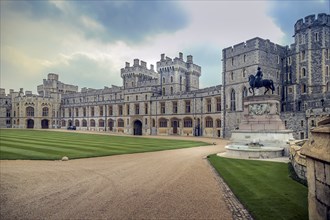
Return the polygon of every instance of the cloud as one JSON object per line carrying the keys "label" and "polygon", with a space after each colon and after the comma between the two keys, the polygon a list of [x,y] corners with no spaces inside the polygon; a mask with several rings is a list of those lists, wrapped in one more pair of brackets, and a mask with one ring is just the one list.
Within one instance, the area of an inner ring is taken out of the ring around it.
{"label": "cloud", "polygon": [[268,12],[270,15],[285,34],[281,41],[284,44],[289,44],[293,43],[292,37],[294,34],[294,25],[299,19],[304,18],[309,15],[323,13],[328,13],[329,15],[330,9],[330,0],[312,0],[308,1],[300,0],[291,1],[285,0],[287,1],[270,1],[269,4]]}

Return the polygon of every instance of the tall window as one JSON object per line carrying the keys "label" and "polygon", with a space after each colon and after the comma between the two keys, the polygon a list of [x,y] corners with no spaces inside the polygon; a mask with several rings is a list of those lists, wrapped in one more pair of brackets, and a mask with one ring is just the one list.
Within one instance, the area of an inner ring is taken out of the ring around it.
{"label": "tall window", "polygon": [[211,99],[207,99],[206,102],[207,100],[207,112],[211,112]]}
{"label": "tall window", "polygon": [[99,106],[100,116],[103,116],[104,112],[103,111],[103,106]]}
{"label": "tall window", "polygon": [[79,115],[79,111],[78,108],[75,108],[76,117],[80,116]]}
{"label": "tall window", "polygon": [[165,77],[163,77],[162,82],[165,83]]}
{"label": "tall window", "polygon": [[166,91],[164,86],[162,89],[162,95],[165,95],[165,91]]}
{"label": "tall window", "polygon": [[165,102],[161,102],[160,105],[161,103],[161,114],[165,114]]}
{"label": "tall window", "polygon": [[222,120],[218,119],[217,118],[216,123],[217,128],[220,128],[221,126],[221,121]]}
{"label": "tall window", "polygon": [[231,80],[234,80],[234,74],[235,73],[231,72]]}
{"label": "tall window", "polygon": [[122,115],[123,115],[123,106],[121,105],[119,105],[119,113],[117,114]]}
{"label": "tall window", "polygon": [[231,100],[230,105],[230,110],[232,111],[236,111],[236,105],[235,94],[235,90],[233,89],[232,88],[231,95],[230,102]]}
{"label": "tall window", "polygon": [[32,107],[27,107],[26,110],[26,116],[31,116],[29,117],[34,116],[34,108]]}
{"label": "tall window", "polygon": [[139,104],[135,104],[135,114],[138,115],[139,113]]}
{"label": "tall window", "polygon": [[128,104],[127,103],[126,108],[127,115],[130,115],[130,105]]}
{"label": "tall window", "polygon": [[75,122],[75,126],[78,127],[80,126],[79,120],[76,119]]}
{"label": "tall window", "polygon": [[[86,107],[83,107],[83,117],[86,117]],[[87,125],[86,124],[86,126],[87,126]]]}
{"label": "tall window", "polygon": [[69,110],[69,117],[72,117],[72,111],[70,107]]}
{"label": "tall window", "polygon": [[113,114],[113,106],[111,105],[109,106],[108,107],[108,111],[110,116],[114,115]]}
{"label": "tall window", "polygon": [[[91,107],[91,115],[93,118],[95,114],[94,107]],[[95,122],[94,121],[94,123],[95,123]]]}
{"label": "tall window", "polygon": [[173,83],[173,76],[171,76],[171,83]]}
{"label": "tall window", "polygon": [[186,113],[190,113],[191,112],[190,103],[192,102],[188,101],[185,101],[185,111]]}
{"label": "tall window", "polygon": [[49,112],[49,111],[48,107],[44,107],[42,110],[42,116],[48,116]]}
{"label": "tall window", "polygon": [[301,91],[302,93],[306,93],[307,92],[307,88],[306,84],[302,84]]}
{"label": "tall window", "polygon": [[302,68],[302,77],[306,77],[306,69],[304,68]]}
{"label": "tall window", "polygon": [[177,102],[175,100],[173,103],[172,101],[173,110],[172,108],[173,113],[177,113],[178,111],[176,110],[178,110],[177,106]]}
{"label": "tall window", "polygon": [[301,51],[301,60],[305,60],[305,51]]}
{"label": "tall window", "polygon": [[82,122],[82,127],[87,127],[87,120],[83,119]]}
{"label": "tall window", "polygon": [[173,87],[171,87],[170,90],[171,95],[173,95]]}
{"label": "tall window", "polygon": [[246,97],[247,97],[248,93],[247,89],[248,88],[244,87],[242,93],[243,98]]}
{"label": "tall window", "polygon": [[216,111],[219,111],[217,112],[221,111],[221,99],[222,98],[218,97],[216,99]]}
{"label": "tall window", "polygon": [[207,117],[205,120],[205,124],[207,128],[212,128],[213,126],[213,119],[211,117]]}
{"label": "tall window", "polygon": [[145,114],[148,114],[148,103],[145,103],[144,108],[145,106]]}

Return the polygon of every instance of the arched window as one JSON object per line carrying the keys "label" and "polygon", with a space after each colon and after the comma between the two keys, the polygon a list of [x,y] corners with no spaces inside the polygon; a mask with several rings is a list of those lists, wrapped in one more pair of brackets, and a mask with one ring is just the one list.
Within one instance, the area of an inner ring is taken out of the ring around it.
{"label": "arched window", "polygon": [[162,82],[165,83],[165,77],[163,77]]}
{"label": "arched window", "polygon": [[244,55],[243,58],[243,62],[246,62],[246,55]]}
{"label": "arched window", "polygon": [[162,90],[162,95],[165,95],[165,87],[163,87]]}
{"label": "arched window", "polygon": [[63,119],[61,125],[62,123],[62,127],[65,127],[66,125],[66,121],[64,120]]}
{"label": "arched window", "polygon": [[34,114],[34,108],[32,107],[27,107],[26,110],[26,116],[30,117],[29,116],[31,117],[32,116],[33,118]]}
{"label": "arched window", "polygon": [[171,76],[171,83],[173,83],[173,76]]}
{"label": "arched window", "polygon": [[108,121],[108,126],[111,132],[113,130],[114,124],[114,120],[110,119]]}
{"label": "arched window", "polygon": [[167,127],[167,120],[163,118],[159,119],[159,127]]}
{"label": "arched window", "polygon": [[153,119],[152,124],[153,127],[155,127],[156,123],[155,124],[155,119]]}
{"label": "arched window", "polygon": [[48,107],[44,107],[42,110],[42,116],[48,116],[49,112],[49,111]]}
{"label": "arched window", "polygon": [[76,119],[75,122],[75,126],[78,127],[80,126],[79,120]]}
{"label": "arched window", "polygon": [[242,91],[242,94],[243,98],[248,96],[248,91],[246,87],[244,87]]}
{"label": "arched window", "polygon": [[330,83],[328,82],[327,81],[326,88],[326,92],[330,92]]}
{"label": "arched window", "polygon": [[219,128],[221,127],[221,121],[222,120],[218,119],[216,121],[216,127]]}
{"label": "arched window", "polygon": [[83,119],[82,122],[82,127],[87,127],[87,120]]}
{"label": "arched window", "polygon": [[184,118],[184,122],[182,123],[184,123],[184,127],[192,127],[192,119],[190,118]]}
{"label": "arched window", "polygon": [[124,120],[122,119],[118,119],[117,124],[118,127],[124,127]]}
{"label": "arched window", "polygon": [[99,123],[98,127],[104,127],[104,120],[103,119],[99,119],[98,123],[99,121],[98,125]]}
{"label": "arched window", "polygon": [[90,121],[90,127],[95,127],[95,121],[96,120],[92,119]]}
{"label": "arched window", "polygon": [[234,78],[234,74],[235,73],[231,72],[231,80],[235,79]]}
{"label": "arched window", "polygon": [[206,128],[212,128],[213,126],[213,119],[210,117],[206,117],[205,122],[205,123]]}
{"label": "arched window", "polygon": [[173,95],[173,87],[170,88],[171,95]]}
{"label": "arched window", "polygon": [[235,95],[235,91],[236,90],[232,89],[230,97],[230,110],[232,111],[236,111],[236,104]]}
{"label": "arched window", "polygon": [[306,77],[306,69],[304,68],[302,68],[302,77]]}
{"label": "arched window", "polygon": [[243,68],[242,73],[243,78],[247,77],[246,76],[246,70],[247,69]]}

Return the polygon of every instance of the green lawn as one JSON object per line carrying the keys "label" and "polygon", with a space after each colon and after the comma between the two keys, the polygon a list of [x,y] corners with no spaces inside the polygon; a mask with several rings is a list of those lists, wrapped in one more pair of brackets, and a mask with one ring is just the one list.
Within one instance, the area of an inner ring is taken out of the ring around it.
{"label": "green lawn", "polygon": [[284,219],[295,219],[299,220],[308,219],[308,203],[307,199],[308,195],[307,191],[307,187],[291,179],[288,172],[288,164],[283,163],[259,161],[222,158],[215,155],[209,156],[209,160],[237,197],[248,210],[255,219],[275,220]]}
{"label": "green lawn", "polygon": [[184,148],[209,145],[209,144],[202,142],[179,140],[156,139],[148,138],[142,138],[122,136],[117,136],[90,134],[47,131],[31,130],[9,129],[0,129],[0,159],[27,159],[50,160],[56,160],[60,159],[64,156],[67,156],[71,159],[104,156],[135,153],[157,151],[182,148]]}

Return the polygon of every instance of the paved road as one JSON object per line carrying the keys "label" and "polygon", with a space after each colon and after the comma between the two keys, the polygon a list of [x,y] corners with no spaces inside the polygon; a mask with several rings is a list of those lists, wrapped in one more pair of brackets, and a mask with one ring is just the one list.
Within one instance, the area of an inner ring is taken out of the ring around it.
{"label": "paved road", "polygon": [[74,160],[65,162],[59,161],[0,161],[0,219],[6,219],[125,219],[232,219],[231,213],[226,205],[216,176],[204,156],[224,151],[225,141],[201,138],[200,140],[217,143],[217,145],[175,150],[96,158]]}

